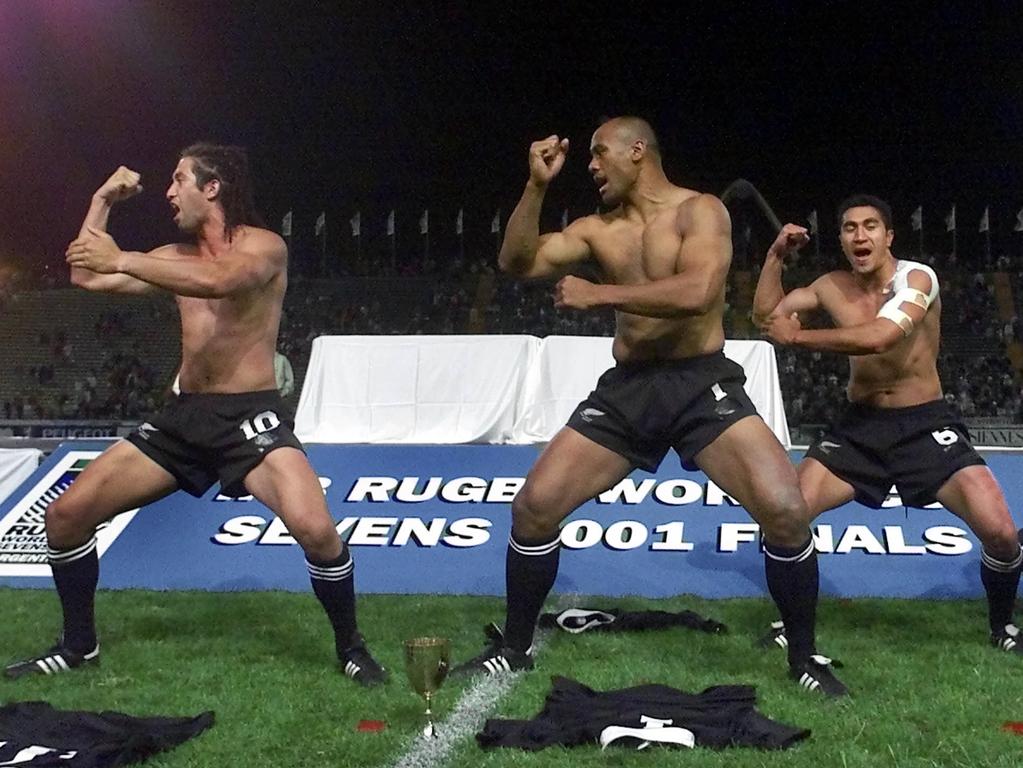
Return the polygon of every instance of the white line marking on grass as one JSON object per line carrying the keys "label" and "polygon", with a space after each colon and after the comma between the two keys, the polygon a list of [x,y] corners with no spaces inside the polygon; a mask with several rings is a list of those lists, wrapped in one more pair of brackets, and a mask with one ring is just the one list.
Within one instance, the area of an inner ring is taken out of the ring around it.
{"label": "white line marking on grass", "polygon": [[[496,709],[502,698],[514,688],[525,672],[513,672],[497,676],[481,675],[463,693],[446,719],[435,723],[436,738],[424,738],[418,733],[412,740],[406,752],[394,762],[389,764],[389,768],[438,768],[464,740],[480,731],[485,720]],[[554,611],[561,611],[579,605],[580,596],[573,593],[564,593],[556,597]],[[533,646],[534,660],[538,657],[553,631],[537,631]]]}
{"label": "white line marking on grass", "polygon": [[[425,738],[417,732],[408,749],[394,762],[390,764],[390,768],[434,768],[442,764],[447,758],[463,741],[479,732],[486,718],[496,709],[502,698],[512,690],[524,673],[514,672],[494,676],[481,675],[463,692],[449,715],[442,721],[436,722],[435,728],[436,738]],[[538,633],[534,645],[534,659],[546,643],[548,633]]]}

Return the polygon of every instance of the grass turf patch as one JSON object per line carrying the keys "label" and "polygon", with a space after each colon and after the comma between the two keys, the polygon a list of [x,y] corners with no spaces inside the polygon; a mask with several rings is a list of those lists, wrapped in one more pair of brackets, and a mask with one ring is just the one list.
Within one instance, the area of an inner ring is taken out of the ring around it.
{"label": "grass turf patch", "polygon": [[[1017,766],[1023,758],[1023,739],[999,729],[1004,721],[1023,720],[1023,659],[988,647],[985,606],[979,601],[822,600],[819,618],[819,650],[846,663],[838,673],[854,695],[840,704],[806,692],[787,679],[783,651],[754,649],[753,642],[775,615],[769,600],[714,600],[680,597],[667,600],[582,600],[582,606],[696,611],[729,624],[730,633],[719,637],[680,629],[630,634],[551,635],[533,673],[525,675],[499,705],[497,716],[530,717],[540,710],[552,674],[563,674],[602,690],[653,681],[692,691],[719,684],[755,684],[763,714],[813,730],[810,740],[784,753],[767,753],[747,749],[643,752],[550,749],[535,754],[505,749],[483,752],[467,741],[445,764],[462,768],[517,766],[569,768],[598,761],[606,765],[795,766]],[[148,763],[155,766],[387,766],[403,753],[421,725],[422,703],[404,680],[401,640],[421,633],[450,636],[456,662],[480,651],[482,625],[504,613],[499,598],[371,595],[360,597],[360,625],[374,654],[393,674],[389,685],[366,691],[345,678],[336,666],[327,622],[312,594],[103,592],[96,598],[103,656],[100,668],[67,675],[0,682],[0,701],[45,700],[62,709],[120,710],[134,715],[191,715],[212,708],[218,723],[204,735]],[[39,653],[59,631],[59,611],[55,594],[47,591],[0,589],[0,661]],[[448,681],[437,702],[438,718],[447,716],[465,683]],[[362,720],[385,720],[383,732],[359,732],[356,725]]]}

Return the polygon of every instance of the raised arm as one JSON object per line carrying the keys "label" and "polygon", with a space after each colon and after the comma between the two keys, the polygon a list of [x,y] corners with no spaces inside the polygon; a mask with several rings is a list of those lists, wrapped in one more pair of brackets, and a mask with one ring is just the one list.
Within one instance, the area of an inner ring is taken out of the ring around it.
{"label": "raised arm", "polygon": [[790,223],[783,227],[768,251],[758,281],[753,301],[752,319],[757,326],[762,327],[767,318],[777,311],[789,313],[813,309],[816,305],[806,306],[814,297],[803,295],[795,296],[786,306],[780,306],[786,297],[782,282],[782,274],[785,259],[805,245],[809,238],[806,228]]}
{"label": "raised arm", "polygon": [[779,312],[772,316],[765,325],[765,332],[775,341],[814,350],[835,352],[853,356],[884,353],[912,334],[925,317],[936,293],[934,275],[923,270],[914,270],[909,273],[906,287],[900,290],[885,304],[874,318],[861,324],[830,329],[803,330],[797,320]]}
{"label": "raised arm", "polygon": [[555,296],[556,306],[584,309],[606,305],[627,313],[660,318],[701,315],[707,313],[720,298],[732,256],[730,218],[723,204],[714,195],[702,194],[681,204],[676,215],[676,227],[681,240],[674,275],[647,283],[624,285],[597,285],[575,277],[565,277],[558,285]]}
{"label": "raised arm", "polygon": [[267,283],[286,266],[287,250],[283,240],[274,233],[264,230],[247,228],[235,237],[229,246],[210,257],[200,257],[197,252],[183,251],[181,246],[167,246],[174,251],[173,255],[163,249],[148,253],[121,251],[108,233],[90,229],[86,237],[79,238],[69,247],[68,262],[74,266],[83,266],[95,272],[126,275],[178,295],[203,298],[221,298],[247,291]]}
{"label": "raised arm", "polygon": [[564,274],[573,264],[590,259],[591,251],[585,236],[586,219],[577,220],[560,232],[540,236],[539,231],[539,218],[547,187],[563,166],[568,147],[568,140],[552,135],[541,141],[533,142],[529,152],[530,177],[519,201],[508,220],[498,260],[501,271],[526,279],[555,277]]}
{"label": "raised arm", "polygon": [[[106,232],[110,212],[114,204],[129,199],[142,191],[139,174],[121,165],[102,186],[94,193],[87,213],[80,229],[79,238],[88,236],[90,229],[101,232]],[[133,294],[141,294],[155,291],[156,287],[125,274],[101,274],[73,264],[70,268],[70,277],[72,284],[92,291]]]}

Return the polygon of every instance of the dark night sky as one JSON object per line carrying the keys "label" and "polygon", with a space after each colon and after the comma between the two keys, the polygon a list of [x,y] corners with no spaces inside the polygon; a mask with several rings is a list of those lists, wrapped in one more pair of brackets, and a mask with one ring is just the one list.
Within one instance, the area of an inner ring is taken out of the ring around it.
{"label": "dark night sky", "polygon": [[313,219],[326,208],[334,247],[346,248],[347,218],[361,209],[365,242],[381,239],[385,215],[396,207],[402,241],[412,244],[420,211],[429,205],[437,248],[453,240],[453,216],[464,205],[468,238],[486,239],[494,209],[511,210],[525,180],[527,143],[556,131],[574,142],[567,168],[550,192],[550,223],[569,205],[573,217],[592,211],[597,201],[585,172],[589,137],[599,115],[635,112],[650,119],[661,136],[671,179],[716,193],[739,175],[752,180],[783,218],[802,219],[811,208],[820,208],[825,238],[836,236],[831,209],[847,192],[868,190],[891,199],[905,249],[916,242],[907,222],[912,208],[923,203],[928,237],[935,250],[949,245],[940,222],[953,201],[958,204],[961,250],[981,247],[976,225],[985,204],[991,204],[996,247],[1009,246],[1015,214],[1023,202],[1023,5],[981,10],[978,3],[710,4],[713,10],[619,4],[617,15],[591,3],[510,4],[515,10],[488,10],[496,4],[281,3],[124,0],[5,0],[0,3],[0,255],[61,265],[64,245],[73,237],[91,193],[120,162],[141,171],[148,194],[117,213],[111,228],[123,247],[147,248],[175,237],[163,195],[178,149],[200,137],[249,146],[261,205],[274,226],[293,207],[299,248],[310,242]]}

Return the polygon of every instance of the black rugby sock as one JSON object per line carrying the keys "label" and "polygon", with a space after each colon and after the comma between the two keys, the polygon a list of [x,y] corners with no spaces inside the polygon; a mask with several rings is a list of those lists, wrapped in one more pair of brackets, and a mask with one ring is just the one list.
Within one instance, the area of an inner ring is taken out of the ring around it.
{"label": "black rugby sock", "polygon": [[334,630],[336,650],[339,656],[353,644],[357,628],[356,617],[354,583],[354,563],[348,546],[342,541],[342,551],[338,557],[328,561],[315,561],[307,556],[306,563],[314,593],[323,607]]}
{"label": "black rugby sock", "polygon": [[510,536],[506,557],[506,607],[505,642],[508,647],[524,652],[531,646],[536,625],[541,608],[557,576],[560,557],[560,530],[551,538],[534,540],[520,539]]}
{"label": "black rugby sock", "polygon": [[99,569],[96,539],[94,537],[82,545],[66,550],[48,549],[49,562],[63,612],[63,646],[81,653],[88,653],[95,649],[97,642],[94,609],[94,600],[97,587]]}
{"label": "black rugby sock", "polygon": [[819,574],[817,556],[812,537],[803,545],[796,548],[779,547],[764,541],[765,569],[768,589],[778,608],[785,627],[785,633],[788,643],[788,659],[790,664],[805,660],[815,653],[815,627],[819,585]]}
{"label": "black rugby sock", "polygon": [[981,561],[981,580],[986,592],[989,608],[989,622],[992,633],[1001,634],[1007,624],[1011,623],[1016,594],[1020,579],[1021,567],[1023,563],[1023,549],[1021,549],[1014,560],[1008,562],[1000,561],[982,550]]}

